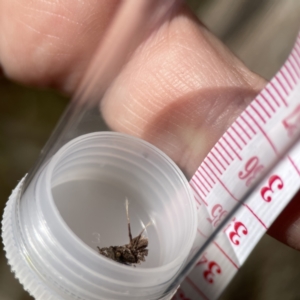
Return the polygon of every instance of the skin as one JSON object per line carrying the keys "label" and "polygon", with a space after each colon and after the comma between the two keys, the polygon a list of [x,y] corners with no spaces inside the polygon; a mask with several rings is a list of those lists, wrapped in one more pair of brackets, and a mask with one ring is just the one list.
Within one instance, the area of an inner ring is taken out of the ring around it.
{"label": "skin", "polygon": [[[265,80],[252,72],[197,20],[187,8],[181,7],[152,34],[136,51],[128,64],[109,91],[101,105],[102,112],[108,124],[115,130],[131,134],[146,139],[167,153],[190,178],[208,152],[234,120],[266,84]],[[119,4],[119,0],[0,0],[0,65],[6,76],[12,79],[29,85],[53,87],[70,94],[74,93],[87,68],[93,54]],[[300,205],[296,197],[277,220],[269,231],[273,236],[296,249],[300,249]]]}

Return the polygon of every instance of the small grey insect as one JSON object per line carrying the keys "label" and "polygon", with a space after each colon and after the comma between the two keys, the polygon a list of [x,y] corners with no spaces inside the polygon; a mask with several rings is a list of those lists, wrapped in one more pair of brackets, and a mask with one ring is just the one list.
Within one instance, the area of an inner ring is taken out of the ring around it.
{"label": "small grey insect", "polygon": [[148,239],[142,235],[147,226],[151,224],[149,222],[137,237],[133,238],[132,237],[130,223],[128,205],[128,200],[126,197],[126,212],[127,216],[128,228],[129,239],[130,243],[123,246],[118,246],[102,247],[104,248],[97,247],[100,254],[115,261],[126,265],[130,265],[139,264],[143,261],[145,261],[145,258],[148,254]]}

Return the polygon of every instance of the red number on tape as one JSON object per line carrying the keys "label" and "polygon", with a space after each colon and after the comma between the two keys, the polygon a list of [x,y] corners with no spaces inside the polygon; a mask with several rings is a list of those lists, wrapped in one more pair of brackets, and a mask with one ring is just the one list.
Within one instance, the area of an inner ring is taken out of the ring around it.
{"label": "red number on tape", "polygon": [[179,297],[179,299],[184,300],[190,300],[190,298],[186,297],[183,291],[181,291],[183,290],[179,288],[177,292],[177,294]]}
{"label": "red number on tape", "polygon": [[229,234],[229,237],[232,243],[236,245],[239,245],[240,243],[239,239],[241,236],[241,234],[246,235],[248,234],[248,231],[245,225],[241,222],[237,221],[238,222],[234,222],[233,229]]}
{"label": "red number on tape", "polygon": [[206,264],[207,266],[206,270],[203,272],[203,276],[206,281],[211,284],[213,284],[215,275],[220,274],[221,274],[222,271],[220,266],[214,261],[210,261],[206,258],[206,254],[205,252],[199,261],[196,266],[198,266],[202,264]]}
{"label": "red number on tape", "polygon": [[203,254],[200,259],[196,265],[196,266],[200,266],[199,265],[208,263],[208,259],[206,257],[206,253],[203,253]]}
{"label": "red number on tape", "polygon": [[215,205],[214,205],[211,211],[211,214],[212,218],[207,218],[207,219],[214,227],[218,227],[217,226],[227,214],[228,212],[225,210],[223,208],[221,204],[217,204]]}
{"label": "red number on tape", "polygon": [[245,182],[246,186],[250,186],[252,182],[258,174],[263,168],[263,164],[262,166],[259,162],[259,158],[256,156],[255,156],[251,158],[246,162],[244,170],[239,172],[238,175],[239,178],[246,181]]}
{"label": "red number on tape", "polygon": [[268,185],[268,186],[263,187],[261,190],[261,195],[264,201],[269,202],[273,199],[272,198],[270,194],[273,194],[275,191],[273,189],[276,185],[277,183],[277,189],[280,190],[282,189],[284,185],[282,179],[277,175],[273,175],[269,178]]}
{"label": "red number on tape", "polygon": [[208,263],[208,269],[203,272],[203,275],[206,281],[212,284],[214,281],[213,279],[215,275],[220,274],[221,274],[221,269],[219,265],[216,262],[212,261]]}
{"label": "red number on tape", "polygon": [[288,135],[290,137],[292,137],[297,129],[300,127],[300,105],[298,105],[293,112],[286,117],[282,122],[284,127],[287,129]]}

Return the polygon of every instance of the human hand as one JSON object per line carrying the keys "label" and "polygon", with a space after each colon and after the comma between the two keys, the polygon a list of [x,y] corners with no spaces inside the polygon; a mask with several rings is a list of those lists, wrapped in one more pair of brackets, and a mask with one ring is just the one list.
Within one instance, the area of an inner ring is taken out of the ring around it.
{"label": "human hand", "polygon": [[[181,7],[170,19],[163,23],[157,31],[149,37],[135,53],[103,101],[102,110],[104,117],[112,129],[140,137],[154,144],[168,154],[190,178],[205,156],[225,131],[266,83],[262,78],[248,70],[232,53],[197,20],[187,8]],[[27,84],[42,86],[51,86],[70,93],[74,92],[86,71],[92,56],[119,4],[120,0],[66,0],[60,1],[42,0],[0,0],[0,63],[6,75],[11,78]],[[299,229],[295,226],[299,218],[300,206],[297,210],[288,208],[272,228],[272,234],[296,248],[300,247]],[[297,205],[295,200],[290,206]],[[292,212],[294,217],[290,218]]]}

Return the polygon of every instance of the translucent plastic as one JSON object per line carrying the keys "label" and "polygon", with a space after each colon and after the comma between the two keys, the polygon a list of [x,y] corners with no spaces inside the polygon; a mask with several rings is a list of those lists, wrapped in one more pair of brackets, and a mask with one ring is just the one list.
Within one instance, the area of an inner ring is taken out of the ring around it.
{"label": "translucent plastic", "polygon": [[[14,225],[19,237],[15,240],[20,250],[20,255],[27,257],[42,281],[53,289],[53,294],[65,300],[68,295],[72,300],[72,294],[84,299],[159,299],[164,293],[169,282],[186,260],[196,234],[197,218],[193,197],[187,181],[174,163],[160,151],[144,141],[121,134],[108,132],[83,135],[67,144],[57,152],[24,193],[21,200],[17,199],[15,204],[18,211],[18,222]],[[148,222],[152,223],[146,228],[145,235],[149,240],[149,255],[146,262],[136,267],[125,266],[99,255],[97,246],[121,245],[128,243],[127,223],[125,205],[125,198],[129,199],[131,225],[133,234],[138,235]],[[26,252],[20,249],[26,248]]]}
{"label": "translucent plastic", "polygon": [[[110,132],[101,115],[101,100],[135,49],[151,31],[170,14],[179,1],[141,0],[124,1],[97,52],[75,96],[43,151],[40,159],[34,168],[14,192],[6,208],[3,223],[3,237],[8,260],[24,287],[37,299],[170,299],[180,283],[195,264],[201,254],[252,190],[228,213],[227,217],[217,229],[210,228],[210,235],[206,241],[200,245],[194,245],[198,220],[193,196],[189,184],[181,171],[165,154],[145,141],[119,133]],[[145,262],[135,267],[120,264],[100,255],[97,248],[129,243],[125,205],[125,199],[129,199],[129,210],[132,232],[135,237],[150,222],[144,233],[149,240],[149,254]]]}
{"label": "translucent plastic", "polygon": [[[175,0],[164,1],[154,0],[128,0],[123,2],[95,55],[88,70],[66,112],[43,150],[40,158],[35,167],[22,182],[9,201],[4,217],[3,236],[8,259],[14,271],[26,290],[37,299],[170,299],[176,290],[184,273],[180,272],[189,265],[190,254],[195,238],[198,221],[194,198],[189,184],[182,172],[165,154],[147,142],[123,134],[110,132],[101,115],[101,100],[138,45],[164,20],[168,17],[180,2]],[[128,244],[129,241],[125,205],[128,198],[130,219],[133,236],[137,236],[147,224],[144,234],[149,240],[149,254],[144,262],[136,267],[123,265],[100,255],[97,248]]]}
{"label": "translucent plastic", "polygon": [[[170,14],[179,1],[141,1],[130,0],[122,2],[118,11],[96,53],[94,58],[74,97],[53,134],[46,145],[36,166],[28,175],[10,202],[5,214],[4,223],[8,224],[4,233],[5,247],[9,261],[17,276],[27,290],[37,299],[149,299],[170,298],[176,289],[165,293],[171,281],[186,261],[195,238],[197,223],[197,216],[193,198],[188,181],[176,165],[162,152],[150,144],[139,139],[117,133],[109,132],[101,113],[101,100],[138,45]],[[137,236],[148,222],[150,224],[143,233],[149,240],[149,254],[144,262],[136,267],[123,265],[100,255],[97,248],[129,244],[125,204],[127,198],[129,202],[129,213],[133,237]]]}

